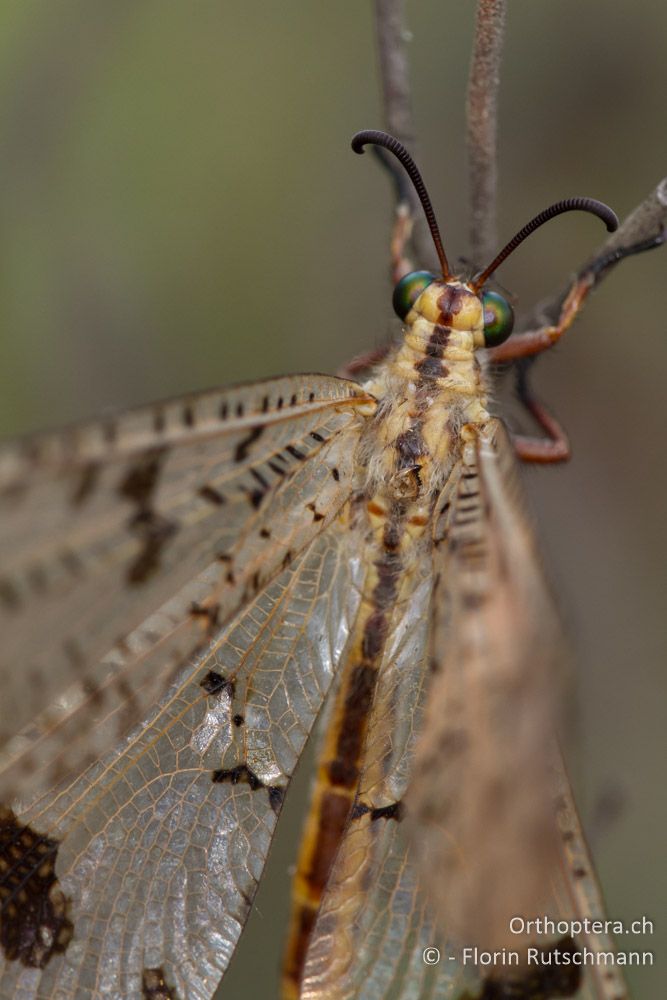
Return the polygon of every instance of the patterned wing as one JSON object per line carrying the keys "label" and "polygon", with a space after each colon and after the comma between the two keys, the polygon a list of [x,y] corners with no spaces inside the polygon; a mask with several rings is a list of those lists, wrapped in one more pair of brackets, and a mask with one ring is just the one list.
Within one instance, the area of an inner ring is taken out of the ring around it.
{"label": "patterned wing", "polygon": [[412,596],[393,614],[368,731],[358,796],[359,814],[350,820],[321,904],[307,958],[301,992],[302,1000],[375,1000],[387,997],[420,1000],[450,997],[451,982],[460,980],[460,968],[446,963],[431,967],[422,960],[424,949],[434,944],[433,922],[419,890],[417,872],[409,859],[404,822],[393,819],[390,808],[403,800],[408,786],[416,740],[421,729],[428,678],[429,610],[433,586],[432,553],[427,550],[415,571]]}
{"label": "patterned wing", "polygon": [[211,392],[130,412],[114,421],[96,422],[61,434],[38,437],[0,451],[0,602],[2,709],[0,720],[0,802],[20,796],[22,802],[94,761],[140,718],[197,650],[330,524],[350,492],[354,447],[363,419],[359,413],[374,404],[355,383],[317,375],[278,379],[220,392]]}
{"label": "patterned wing", "polygon": [[[434,534],[433,564],[426,558],[411,601],[395,619],[373,710],[359,791],[360,815],[350,821],[322,904],[309,952],[302,992],[302,1000],[462,1000],[510,995],[527,999],[542,995],[617,998],[627,996],[620,975],[609,967],[588,971],[588,982],[580,987],[580,966],[531,970],[535,978],[511,981],[512,969],[494,968],[508,983],[483,978],[471,955],[464,960],[461,947],[477,943],[513,900],[517,883],[524,903],[534,886],[530,860],[550,888],[534,915],[551,914],[557,918],[604,918],[603,905],[559,756],[548,758],[551,793],[546,803],[531,785],[545,761],[535,754],[543,741],[537,727],[551,722],[553,678],[545,674],[520,682],[510,673],[532,669],[541,649],[550,668],[562,652],[562,640],[520,502],[513,458],[501,426],[494,425],[491,433],[466,449],[463,463],[455,468],[437,506],[441,517]],[[608,937],[561,942],[562,949],[614,950]],[[501,618],[484,614],[486,592],[503,602]],[[527,698],[534,702],[524,734],[516,715],[528,709]],[[397,821],[389,805],[404,801],[406,820]],[[522,757],[528,740],[535,738],[528,767]],[[526,584],[519,595],[512,591],[514,575]],[[520,864],[509,879],[501,865]],[[488,692],[476,675],[486,667]],[[509,734],[494,719],[498,712]],[[438,947],[440,960],[429,963]],[[545,830],[545,809],[552,825]]]}
{"label": "patterned wing", "polygon": [[289,779],[345,647],[359,599],[359,548],[344,511],[328,526],[183,668],[143,723],[69,787],[36,801],[17,821],[7,809],[0,812],[3,917],[0,925],[3,951],[0,997],[127,1000],[149,997],[209,998],[228,962],[251,905]]}
{"label": "patterned wing", "polygon": [[[503,977],[518,996],[588,996],[618,998],[627,996],[621,975],[612,966],[589,967],[584,984],[582,964],[568,960],[585,947],[593,951],[614,949],[607,936],[554,939],[554,934],[520,936],[512,932],[511,918],[604,919],[604,909],[559,752],[554,744],[565,649],[560,623],[543,574],[531,527],[524,509],[512,446],[501,424],[496,422],[466,446],[457,487],[436,534],[443,539],[438,557],[446,594],[434,603],[433,655],[436,672],[429,694],[424,729],[415,753],[414,774],[406,800],[412,844],[435,923],[463,948],[512,949],[520,954],[521,968],[494,968],[489,978]],[[562,962],[523,964],[526,945],[550,955],[556,948],[568,957]]]}

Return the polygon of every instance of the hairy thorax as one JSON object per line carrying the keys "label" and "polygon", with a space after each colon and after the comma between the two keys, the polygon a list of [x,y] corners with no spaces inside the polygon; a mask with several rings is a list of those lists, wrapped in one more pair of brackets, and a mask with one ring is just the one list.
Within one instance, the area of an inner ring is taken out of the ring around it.
{"label": "hairy thorax", "polygon": [[483,426],[489,421],[484,374],[474,352],[483,344],[483,314],[481,300],[462,283],[436,281],[425,289],[407,316],[403,339],[382,369],[364,385],[379,401],[377,412],[361,443],[360,457],[366,480],[365,495],[417,502],[428,507],[439,493],[460,453],[463,428],[467,425]]}

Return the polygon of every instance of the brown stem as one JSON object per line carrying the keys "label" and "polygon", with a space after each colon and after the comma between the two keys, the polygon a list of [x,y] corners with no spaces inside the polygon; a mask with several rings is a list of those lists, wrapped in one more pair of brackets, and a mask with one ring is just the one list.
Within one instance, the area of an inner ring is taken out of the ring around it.
{"label": "brown stem", "polygon": [[479,265],[493,256],[497,246],[496,217],[497,163],[497,103],[506,6],[505,0],[479,0],[476,21],[475,36],[468,83],[467,108],[467,141],[471,212],[471,244],[472,258]]}
{"label": "brown stem", "polygon": [[[375,13],[384,121],[388,132],[397,137],[410,151],[416,159],[415,132],[412,111],[407,44],[408,33],[406,24],[404,0],[375,0]],[[412,233],[409,241],[417,264],[421,266],[432,266],[435,258],[427,227],[417,200],[413,192],[408,193]]]}

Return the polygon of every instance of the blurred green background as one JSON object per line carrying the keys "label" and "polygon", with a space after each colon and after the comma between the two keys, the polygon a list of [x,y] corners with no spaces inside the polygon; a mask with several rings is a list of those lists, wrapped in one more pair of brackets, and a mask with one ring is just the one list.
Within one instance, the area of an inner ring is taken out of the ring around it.
{"label": "blurred green background", "polygon": [[[387,266],[389,186],[370,158],[358,159],[349,151],[349,137],[357,128],[382,126],[371,3],[354,0],[238,4],[227,0],[5,0],[0,7],[0,432],[14,434],[198,388],[288,371],[329,371],[386,336],[390,314]],[[612,918],[655,920],[653,938],[621,940],[619,946],[659,949],[665,940],[664,771],[666,495],[663,389],[667,372],[665,289],[667,249],[627,261],[603,286],[563,345],[540,364],[535,381],[570,433],[575,456],[569,466],[527,473],[546,554],[577,659],[576,781]],[[605,0],[511,2],[501,97],[500,234],[508,239],[531,215],[559,197],[586,194],[604,199],[623,216],[667,173],[667,6],[660,0],[611,5]],[[408,2],[419,159],[436,205],[451,260],[467,252],[463,105],[474,14],[473,0]],[[298,836],[298,818],[285,828],[272,860],[273,881],[258,897],[253,918],[221,997],[270,996],[284,928],[287,870]],[[596,220],[573,216],[551,223],[504,267],[500,279],[528,305],[557,286],[604,237]],[[630,973],[637,997],[656,997],[663,979],[659,965]]]}

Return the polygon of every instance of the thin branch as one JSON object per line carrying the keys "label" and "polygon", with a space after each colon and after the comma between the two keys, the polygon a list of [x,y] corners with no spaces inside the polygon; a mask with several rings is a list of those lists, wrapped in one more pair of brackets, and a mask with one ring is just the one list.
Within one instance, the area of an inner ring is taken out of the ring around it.
{"label": "thin branch", "polygon": [[[576,272],[579,277],[588,273],[595,274],[595,284],[602,280],[618,261],[632,253],[655,246],[665,239],[667,228],[667,176],[656,187],[624,220],[616,231],[607,238]],[[536,305],[530,314],[522,317],[517,327],[521,330],[535,329],[555,322],[572,284],[570,282],[551,296]]]}
{"label": "thin branch", "polygon": [[405,19],[404,0],[375,0],[375,11],[384,117],[387,130],[408,147],[414,156],[415,133],[412,113],[408,58],[406,47],[407,29]]}
{"label": "thin branch", "polygon": [[505,0],[479,0],[476,21],[475,36],[468,85],[467,108],[467,141],[471,210],[471,244],[472,258],[480,267],[492,257],[497,247],[496,213],[497,165],[497,104],[506,7]]}
{"label": "thin branch", "polygon": [[[384,118],[386,129],[403,142],[416,160],[415,131],[412,110],[407,43],[409,34],[406,23],[404,0],[375,0],[375,13]],[[417,263],[421,266],[426,266],[435,260],[434,251],[424,218],[415,195],[410,186],[397,183],[395,211],[398,215],[402,196],[408,199],[412,233],[409,241]],[[393,173],[391,166],[383,160],[385,166]]]}

